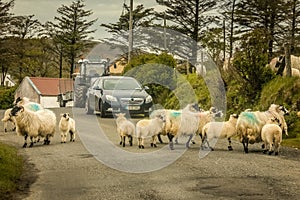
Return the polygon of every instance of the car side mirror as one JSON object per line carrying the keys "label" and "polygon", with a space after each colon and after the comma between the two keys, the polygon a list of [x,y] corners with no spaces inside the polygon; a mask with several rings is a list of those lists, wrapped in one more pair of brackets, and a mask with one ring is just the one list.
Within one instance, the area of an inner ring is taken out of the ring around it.
{"label": "car side mirror", "polygon": [[97,85],[98,86],[94,86],[93,89],[96,90],[101,90],[101,88]]}
{"label": "car side mirror", "polygon": [[151,89],[147,86],[144,86],[145,91],[146,90],[147,90]]}

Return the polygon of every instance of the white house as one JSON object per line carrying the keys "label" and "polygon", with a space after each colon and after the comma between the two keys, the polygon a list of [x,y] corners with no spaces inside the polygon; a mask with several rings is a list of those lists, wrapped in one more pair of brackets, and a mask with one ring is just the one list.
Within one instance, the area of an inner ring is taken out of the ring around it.
{"label": "white house", "polygon": [[[15,93],[15,99],[18,97],[26,97],[30,99],[31,101],[39,103],[45,108],[58,108],[59,106],[59,102],[57,101],[57,97],[59,93],[59,81],[63,79],[58,78],[38,77],[28,77],[26,76],[22,81],[17,89]],[[72,105],[72,102],[70,102],[66,105],[68,106]]]}
{"label": "white house", "polygon": [[[4,86],[8,87],[12,87],[16,85],[15,81],[11,78],[11,75],[7,74],[6,75],[3,79],[3,75],[1,76],[1,80],[0,81],[4,83]],[[4,78],[4,82],[3,80]]]}

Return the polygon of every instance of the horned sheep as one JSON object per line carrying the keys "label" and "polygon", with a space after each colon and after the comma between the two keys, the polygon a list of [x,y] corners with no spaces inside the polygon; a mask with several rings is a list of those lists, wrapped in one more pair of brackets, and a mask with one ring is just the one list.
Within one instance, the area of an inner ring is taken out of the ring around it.
{"label": "horned sheep", "polygon": [[46,109],[41,110],[34,112],[27,109],[22,106],[15,106],[11,111],[11,115],[15,117],[16,123],[16,131],[19,136],[24,136],[24,140],[25,140],[23,147],[27,147],[27,139],[29,135],[31,142],[29,147],[32,147],[34,142],[33,139],[39,136],[45,137],[44,142],[44,144],[50,144],[50,137],[53,137],[55,133],[56,129],[56,116],[53,111]]}
{"label": "horned sheep", "polygon": [[120,141],[120,146],[121,144],[124,148],[125,146],[125,140],[127,136],[129,139],[129,143],[131,147],[133,144],[132,140],[135,133],[135,125],[125,117],[125,113],[119,113],[115,115],[118,117],[116,118],[117,130],[117,131],[119,135],[121,140]]}
{"label": "horned sheep", "polygon": [[210,142],[215,138],[220,139],[227,138],[229,143],[228,148],[228,150],[233,150],[231,144],[231,136],[232,138],[235,134],[236,136],[236,124],[238,116],[237,114],[231,114],[229,120],[225,122],[210,122],[205,125],[204,126],[202,130],[202,141],[201,148],[204,149],[205,142],[211,150],[215,150],[210,146]]}
{"label": "horned sheep", "polygon": [[75,128],[75,122],[73,118],[71,118],[69,113],[63,113],[62,115],[61,113],[61,118],[59,122],[59,128],[61,135],[61,143],[66,143],[67,134],[70,133],[70,142],[75,142],[76,135],[75,134],[76,129]]}

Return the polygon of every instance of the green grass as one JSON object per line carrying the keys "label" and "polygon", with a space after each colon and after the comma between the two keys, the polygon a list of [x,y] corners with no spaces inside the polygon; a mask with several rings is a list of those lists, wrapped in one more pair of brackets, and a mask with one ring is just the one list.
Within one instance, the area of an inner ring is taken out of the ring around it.
{"label": "green grass", "polygon": [[293,138],[285,139],[282,141],[282,145],[285,146],[296,148],[300,149],[300,137],[296,137],[298,138]]}
{"label": "green grass", "polygon": [[16,148],[0,143],[0,199],[11,199],[11,195],[17,190],[17,181],[19,180],[22,173],[23,165],[23,160],[22,158],[18,153]]}

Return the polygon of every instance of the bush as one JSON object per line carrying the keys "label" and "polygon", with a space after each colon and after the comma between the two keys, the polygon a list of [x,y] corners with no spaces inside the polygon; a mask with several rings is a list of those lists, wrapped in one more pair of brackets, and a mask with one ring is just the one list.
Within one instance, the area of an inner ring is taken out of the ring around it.
{"label": "bush", "polygon": [[297,136],[297,133],[300,133],[300,121],[296,114],[300,109],[300,78],[294,77],[283,77],[279,76],[272,80],[263,88],[259,102],[255,108],[262,110],[266,110],[272,103],[283,105],[290,111],[290,115],[285,117],[286,121],[288,125],[289,138],[293,138]]}
{"label": "bush", "polygon": [[13,106],[14,96],[15,91],[17,88],[17,86],[13,87],[0,87],[0,97],[1,95],[0,102],[0,109],[5,109],[9,108]]}

